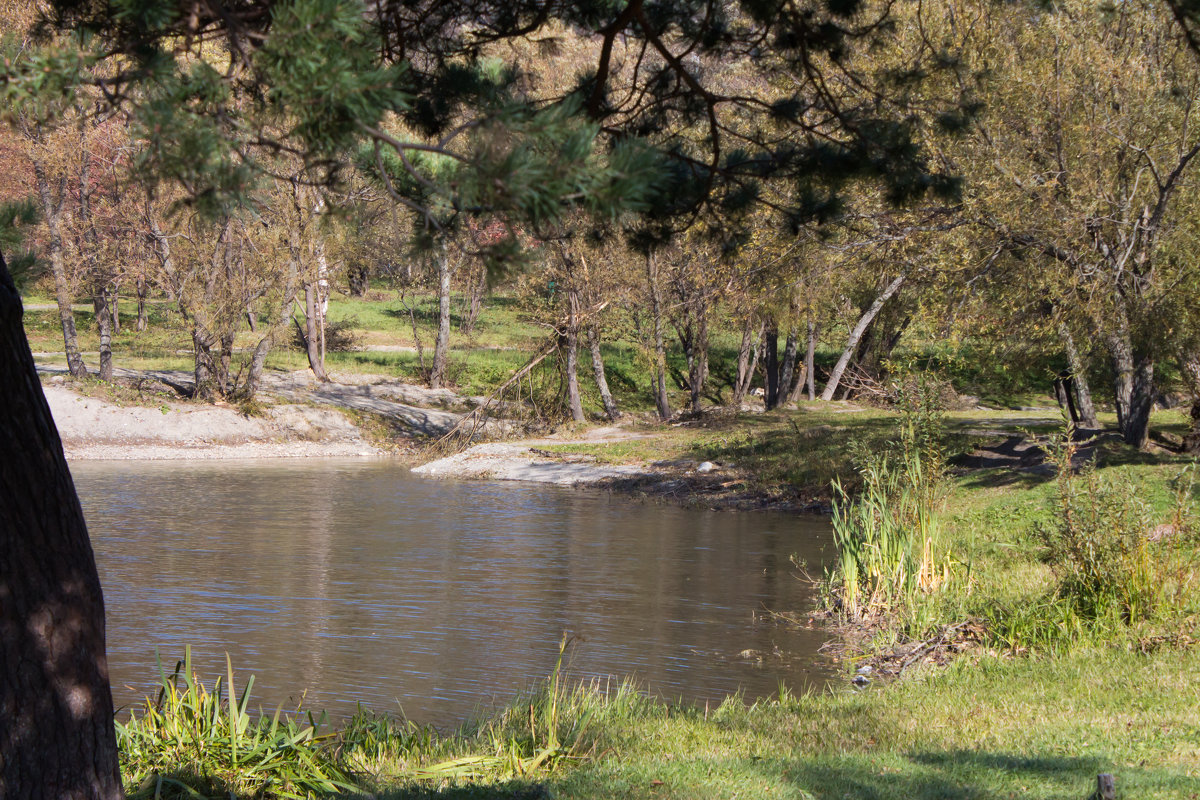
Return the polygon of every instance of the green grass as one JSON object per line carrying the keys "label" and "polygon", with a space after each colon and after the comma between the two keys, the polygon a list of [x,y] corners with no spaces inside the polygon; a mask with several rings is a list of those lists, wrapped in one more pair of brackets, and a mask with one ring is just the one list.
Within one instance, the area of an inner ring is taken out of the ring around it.
{"label": "green grass", "polygon": [[[783,696],[748,706],[736,697],[713,709],[679,706],[640,695],[627,684],[568,686],[565,679],[450,733],[363,713],[330,739],[324,753],[361,789],[381,798],[669,798],[683,800],[736,797],[897,800],[1036,798],[1040,800],[1083,800],[1100,772],[1114,773],[1122,798],[1194,798],[1200,784],[1200,651],[1163,648],[1148,654],[1108,647],[1081,649],[1057,658],[1002,658],[986,655],[957,661],[946,669],[918,673],[903,681],[859,691],[842,686],[824,692]],[[190,780],[206,796],[222,796],[227,787]]]}

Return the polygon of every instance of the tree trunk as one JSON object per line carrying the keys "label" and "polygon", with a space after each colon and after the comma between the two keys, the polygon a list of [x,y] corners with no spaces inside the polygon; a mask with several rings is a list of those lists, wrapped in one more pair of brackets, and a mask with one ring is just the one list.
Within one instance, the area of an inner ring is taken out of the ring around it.
{"label": "tree trunk", "polygon": [[84,518],[23,329],[21,300],[0,254],[0,453],[0,546],[0,798],[116,800],[123,797],[105,649],[105,620],[101,589]]}
{"label": "tree trunk", "polygon": [[324,355],[321,345],[322,338],[319,319],[319,300],[317,294],[317,284],[308,281],[305,285],[305,331],[304,336],[307,356],[310,368],[317,380],[324,382],[329,380],[324,367]]}
{"label": "tree trunk", "polygon": [[87,377],[88,372],[79,351],[77,331],[71,306],[72,302],[63,256],[63,246],[61,229],[62,199],[66,182],[59,180],[59,201],[55,204],[46,174],[40,164],[35,163],[34,168],[37,187],[49,235],[47,245],[55,287],[55,294],[63,332],[65,353],[70,374],[77,378]]}
{"label": "tree trunk", "polygon": [[487,271],[486,266],[481,259],[474,259],[479,262],[471,273],[469,292],[469,303],[461,327],[462,333],[469,334],[473,332],[477,323],[487,289]]}
{"label": "tree trunk", "polygon": [[112,329],[114,334],[119,335],[121,328],[119,306],[119,285],[114,284],[110,293],[111,313]]}
{"label": "tree trunk", "polygon": [[97,286],[97,292],[93,298],[93,307],[99,335],[99,379],[110,383],[113,378],[112,351],[113,320],[110,302],[106,286]]}
{"label": "tree trunk", "polygon": [[1088,380],[1086,367],[1079,353],[1070,330],[1065,323],[1060,323],[1059,328],[1068,360],[1074,392],[1074,397],[1081,426],[1088,429],[1100,429],[1100,424],[1097,418]]}
{"label": "tree trunk", "polygon": [[209,333],[202,325],[194,322],[192,333],[194,348],[194,381],[193,398],[210,402],[216,399],[220,396],[216,381],[217,369],[213,356],[212,350],[216,343],[216,338]]}
{"label": "tree trunk", "polygon": [[565,335],[566,375],[568,402],[569,409],[573,420],[577,422],[582,422],[586,420],[582,407],[578,379],[578,335],[579,331],[578,312],[578,291],[572,281],[567,293],[568,297],[568,317]]}
{"label": "tree trunk", "polygon": [[1145,355],[1135,353],[1123,307],[1118,306],[1114,315],[1116,326],[1107,336],[1113,366],[1114,378],[1114,399],[1117,412],[1119,429],[1125,442],[1139,449],[1144,449],[1149,439],[1149,421],[1152,408],[1154,388],[1154,364],[1152,359]]}
{"label": "tree trunk", "polygon": [[654,391],[656,405],[660,419],[667,420],[672,416],[666,385],[666,359],[663,332],[662,303],[658,277],[658,267],[653,253],[648,253],[646,258],[647,276],[650,293],[655,361]]}
{"label": "tree trunk", "polygon": [[773,321],[765,331],[763,339],[765,382],[764,395],[764,403],[766,410],[773,410],[778,403],[779,391],[778,329]]}
{"label": "tree trunk", "polygon": [[822,401],[831,401],[837,389],[843,374],[857,348],[859,342],[868,327],[888,300],[898,291],[906,279],[906,275],[902,274],[889,284],[862,315],[848,337],[847,343],[839,360],[832,371],[821,396]]}
{"label": "tree trunk", "polygon": [[598,325],[594,323],[587,326],[587,333],[594,376],[605,410],[606,415],[610,421],[616,421],[620,416],[620,412],[612,395],[606,378],[599,334]]}
{"label": "tree trunk", "polygon": [[430,387],[436,389],[441,388],[446,380],[450,327],[451,272],[449,256],[444,246],[438,251],[438,299],[439,305],[438,328],[429,383]]}
{"label": "tree trunk", "polygon": [[701,413],[701,401],[708,374],[708,352],[707,299],[701,290],[696,290],[692,314],[694,325],[694,331],[690,341],[689,378],[691,413],[696,414]]}
{"label": "tree trunk", "polygon": [[240,391],[243,398],[251,401],[260,389],[262,375],[267,357],[274,345],[277,335],[286,328],[299,281],[299,263],[295,258],[289,258],[278,314],[256,346],[248,366],[246,383]]}
{"label": "tree trunk", "polygon": [[99,378],[103,381],[112,382],[112,337],[115,327],[116,301],[108,270],[101,267],[98,258],[99,249],[98,236],[91,213],[90,200],[91,191],[90,176],[90,159],[86,146],[81,151],[81,164],[79,176],[79,213],[83,228],[83,248],[86,252],[85,259],[88,265],[87,276],[92,286],[94,317],[98,328],[99,348]]}
{"label": "tree trunk", "polygon": [[135,329],[138,332],[144,332],[148,326],[148,320],[146,302],[149,292],[148,283],[144,277],[140,276],[136,280],[137,303],[137,319]]}
{"label": "tree trunk", "polygon": [[740,408],[749,391],[757,361],[759,349],[757,345],[761,335],[761,324],[756,331],[754,316],[748,316],[743,325],[742,337],[738,352],[737,371],[733,392],[732,404],[735,409]]}
{"label": "tree trunk", "polygon": [[1054,378],[1053,383],[1056,399],[1061,409],[1067,413],[1072,425],[1078,425],[1079,421],[1079,417],[1072,398],[1069,373],[1059,375]]}
{"label": "tree trunk", "polygon": [[805,361],[805,379],[806,389],[809,401],[815,400],[815,350],[819,333],[818,328],[810,316],[807,325],[808,338]]}
{"label": "tree trunk", "polygon": [[1180,370],[1192,402],[1190,412],[1190,427],[1183,440],[1183,448],[1186,453],[1193,454],[1200,453],[1200,352],[1194,351],[1182,353],[1179,358]]}
{"label": "tree trunk", "polygon": [[358,262],[349,267],[347,274],[350,294],[355,297],[364,297],[369,287],[370,281],[370,267],[364,262]]}
{"label": "tree trunk", "polygon": [[780,369],[780,375],[777,401],[777,405],[790,401],[794,391],[793,383],[798,351],[798,335],[795,326],[790,326],[785,344],[784,357]]}

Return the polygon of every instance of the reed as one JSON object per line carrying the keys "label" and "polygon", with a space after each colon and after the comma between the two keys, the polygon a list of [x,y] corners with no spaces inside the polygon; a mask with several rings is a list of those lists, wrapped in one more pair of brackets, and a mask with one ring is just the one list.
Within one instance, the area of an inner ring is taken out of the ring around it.
{"label": "reed", "polygon": [[231,796],[297,798],[354,789],[349,777],[336,763],[330,746],[332,737],[318,734],[321,721],[311,715],[287,714],[278,708],[272,717],[252,718],[247,708],[254,680],[252,676],[239,696],[235,693],[233,670],[228,655],[226,679],[218,678],[210,691],[193,673],[190,647],[186,647],[185,656],[168,675],[159,660],[160,684],[155,701],[147,698],[140,714],[135,710],[127,722],[116,724],[124,777],[130,797],[175,798],[221,797]]}
{"label": "reed", "polygon": [[825,580],[827,603],[847,616],[855,619],[887,613],[911,605],[918,594],[935,592],[950,578],[950,559],[938,563],[939,508],[942,503],[945,466],[941,418],[930,396],[918,386],[901,394],[902,417],[899,438],[881,451],[866,453],[862,447],[857,455],[861,488],[853,497],[837,478],[832,483],[834,497],[832,523],[838,558]]}

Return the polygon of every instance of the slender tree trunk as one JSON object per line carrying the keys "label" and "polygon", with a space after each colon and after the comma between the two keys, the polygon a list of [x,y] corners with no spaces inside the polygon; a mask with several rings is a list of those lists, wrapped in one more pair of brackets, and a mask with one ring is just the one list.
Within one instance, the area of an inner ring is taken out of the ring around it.
{"label": "slender tree trunk", "polygon": [[815,352],[819,331],[810,314],[807,324],[808,338],[805,361],[805,379],[806,389],[809,401],[815,400]]}
{"label": "slender tree trunk", "polygon": [[478,262],[470,276],[469,301],[461,328],[464,333],[469,334],[473,332],[477,323],[487,289],[487,271],[486,266],[481,259],[474,259]]}
{"label": "slender tree trunk", "polygon": [[289,260],[278,313],[256,346],[251,358],[247,373],[246,383],[241,395],[249,401],[255,397],[261,386],[261,381],[266,359],[274,345],[279,332],[286,328],[299,280],[299,264],[294,257]]}
{"label": "slender tree trunk", "polygon": [[256,333],[258,330],[258,324],[257,315],[253,307],[248,305],[246,309],[246,317],[249,328],[252,333]]}
{"label": "slender tree trunk", "polygon": [[666,385],[666,356],[663,332],[662,303],[657,262],[653,253],[649,253],[646,258],[647,276],[650,293],[653,330],[653,340],[655,357],[654,392],[657,410],[661,419],[668,420],[672,415]]}
{"label": "slender tree trunk", "polygon": [[761,335],[761,325],[756,331],[755,320],[753,316],[748,316],[744,322],[741,341],[738,353],[737,372],[733,389],[732,405],[736,408],[740,408],[749,390],[757,360],[757,342]]}
{"label": "slender tree trunk", "polygon": [[777,406],[779,397],[779,370],[778,347],[778,332],[776,323],[772,322],[765,330],[763,339],[764,361],[764,369],[766,376],[764,395],[764,405],[767,410],[772,410]]}
{"label": "slender tree trunk", "polygon": [[821,396],[822,401],[831,401],[837,389],[843,374],[857,348],[858,344],[868,327],[888,300],[899,290],[907,277],[903,274],[893,280],[862,315],[856,325],[851,331],[842,354],[830,375]]}
{"label": "slender tree trunk", "polygon": [[72,309],[72,299],[68,283],[64,261],[61,223],[63,196],[65,189],[65,180],[59,180],[59,202],[55,202],[44,169],[36,162],[34,168],[37,187],[49,235],[47,245],[55,287],[55,294],[63,332],[65,353],[70,374],[77,378],[87,377],[88,372],[79,351],[77,331]]}
{"label": "slender tree trunk", "polygon": [[324,355],[321,348],[321,332],[319,328],[319,302],[316,284],[308,281],[305,285],[305,332],[304,336],[307,356],[311,370],[318,381],[324,382],[329,380],[324,367]]}
{"label": "slender tree trunk", "polygon": [[795,373],[799,343],[797,330],[794,325],[789,327],[788,333],[785,344],[784,357],[780,367],[780,375],[777,401],[777,405],[789,401],[794,393],[793,380]]}
{"label": "slender tree trunk", "polygon": [[1067,414],[1073,425],[1079,424],[1079,417],[1071,394],[1070,377],[1069,373],[1059,375],[1054,378],[1053,383],[1056,399],[1059,405]]}
{"label": "slender tree trunk", "polygon": [[121,328],[119,306],[119,285],[113,285],[110,295],[112,328],[114,334],[119,335]]}
{"label": "slender tree trunk", "polygon": [[702,290],[695,290],[692,313],[694,329],[691,339],[689,371],[690,407],[693,414],[701,413],[701,403],[708,374],[708,339],[707,312],[708,300]]}
{"label": "slender tree trunk", "polygon": [[444,246],[437,255],[438,273],[438,299],[439,305],[438,328],[429,383],[431,388],[437,389],[442,387],[446,379],[450,329],[451,273],[449,255]]}
{"label": "slender tree trunk", "polygon": [[578,293],[573,279],[567,292],[568,300],[568,317],[565,336],[566,373],[568,404],[572,419],[577,422],[582,422],[586,420],[582,407],[578,379],[578,336],[579,332],[578,309]]}
{"label": "slender tree trunk", "polygon": [[114,318],[115,304],[107,270],[101,267],[98,258],[98,236],[90,210],[90,158],[85,146],[81,151],[81,163],[79,177],[79,214],[83,229],[84,248],[87,252],[84,257],[88,266],[87,277],[92,286],[94,317],[97,325],[99,342],[99,378],[103,381],[112,382],[112,337],[115,325]]}
{"label": "slender tree trunk", "polygon": [[144,276],[139,276],[136,282],[137,304],[137,319],[135,329],[138,332],[144,332],[148,326],[148,320],[146,303],[149,291],[148,284]]}
{"label": "slender tree trunk", "polygon": [[112,349],[113,319],[110,305],[105,286],[99,286],[93,300],[94,313],[99,335],[99,371],[98,376],[101,381],[111,382],[113,378]]}
{"label": "slender tree trunk", "polygon": [[601,346],[598,324],[592,323],[586,327],[593,369],[593,373],[608,419],[615,422],[620,416],[620,412],[611,392],[606,378]]}
{"label": "slender tree trunk", "polygon": [[17,291],[0,254],[0,453],[0,589],[0,798],[120,800],[123,796],[106,657],[103,596],[84,518],[53,419],[43,394],[22,324],[22,305]]}
{"label": "slender tree trunk", "polygon": [[1100,424],[1097,418],[1088,380],[1086,365],[1081,357],[1072,335],[1065,323],[1060,323],[1059,328],[1071,373],[1072,381],[1077,409],[1081,426],[1088,429],[1100,429]]}

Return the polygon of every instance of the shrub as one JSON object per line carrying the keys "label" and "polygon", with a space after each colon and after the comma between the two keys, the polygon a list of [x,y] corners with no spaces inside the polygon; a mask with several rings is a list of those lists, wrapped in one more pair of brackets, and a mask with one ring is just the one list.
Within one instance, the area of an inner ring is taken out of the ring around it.
{"label": "shrub", "polygon": [[1064,432],[1050,438],[1048,451],[1057,469],[1054,520],[1048,525],[1039,526],[1039,535],[1046,549],[1046,558],[1058,579],[1058,595],[1071,603],[1083,617],[1096,619],[1115,613],[1130,622],[1153,616],[1161,604],[1163,596],[1159,574],[1161,565],[1148,538],[1154,526],[1148,507],[1128,482],[1116,484],[1103,480],[1092,460],[1076,469],[1077,446],[1072,425],[1068,422]]}

